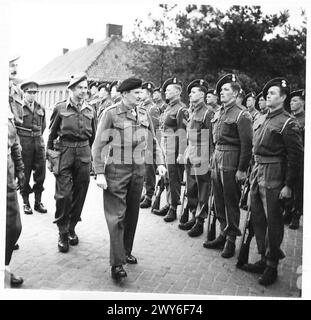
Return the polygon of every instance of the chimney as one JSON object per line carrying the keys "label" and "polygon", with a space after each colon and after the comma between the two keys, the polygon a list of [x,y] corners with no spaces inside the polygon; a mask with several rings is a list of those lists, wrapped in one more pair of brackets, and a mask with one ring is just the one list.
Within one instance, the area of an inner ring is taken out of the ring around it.
{"label": "chimney", "polygon": [[87,38],[86,40],[87,46],[91,45],[94,41],[95,40],[91,38]]}
{"label": "chimney", "polygon": [[122,30],[123,26],[121,25],[110,24],[106,24],[106,38],[110,37],[114,35],[118,36],[122,38]]}
{"label": "chimney", "polygon": [[64,55],[70,50],[68,48],[63,48],[63,55]]}

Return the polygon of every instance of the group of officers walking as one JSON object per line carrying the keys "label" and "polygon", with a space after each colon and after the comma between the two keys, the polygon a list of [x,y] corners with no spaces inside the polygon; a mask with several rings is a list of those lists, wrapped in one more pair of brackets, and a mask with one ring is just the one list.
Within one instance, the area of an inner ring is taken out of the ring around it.
{"label": "group of officers walking", "polygon": [[[179,229],[187,230],[190,237],[202,235],[210,204],[208,200],[213,194],[215,213],[220,226],[220,233],[216,239],[204,241],[203,246],[208,249],[220,249],[222,258],[234,257],[236,237],[239,236],[241,184],[248,178],[251,186],[248,202],[251,210],[251,219],[261,259],[254,264],[246,264],[244,270],[262,274],[258,281],[263,285],[272,284],[277,278],[278,261],[285,256],[280,247],[283,239],[284,219],[295,229],[299,227],[299,219],[302,212],[303,172],[304,100],[304,90],[290,91],[290,85],[285,78],[276,78],[267,82],[259,96],[252,92],[245,95],[235,74],[228,74],[219,79],[215,89],[209,89],[205,80],[197,79],[188,84],[189,108],[181,100],[183,85],[176,77],[168,78],[160,88],[151,83],[135,78],[110,83],[88,82],[87,75],[72,76],[68,84],[69,98],[57,103],[52,113],[49,126],[49,134],[46,148],[42,137],[46,124],[45,109],[34,100],[39,87],[35,81],[28,81],[22,84],[23,100],[18,93],[19,88],[13,83],[15,58],[10,63],[9,129],[8,162],[6,265],[8,267],[21,230],[21,226],[16,191],[20,187],[25,214],[33,214],[28,194],[35,192],[35,210],[42,213],[48,212],[41,201],[45,173],[45,160],[56,178],[55,199],[56,203],[55,220],[59,232],[58,249],[64,253],[80,242],[75,228],[80,219],[90,180],[90,173],[95,175],[97,185],[103,189],[104,211],[110,236],[110,254],[111,276],[118,281],[128,275],[123,267],[126,263],[137,264],[137,258],[132,255],[133,245],[140,208],[150,208],[156,188],[156,172],[165,181],[166,193],[165,206],[151,211],[168,223],[177,219],[177,208],[181,203],[181,189],[184,175],[187,204],[180,216]],[[10,273],[12,286],[21,286],[23,279]],[[34,183],[31,189],[29,182],[32,170]],[[283,206],[292,199],[290,206]],[[142,197],[144,183],[146,191]]]}

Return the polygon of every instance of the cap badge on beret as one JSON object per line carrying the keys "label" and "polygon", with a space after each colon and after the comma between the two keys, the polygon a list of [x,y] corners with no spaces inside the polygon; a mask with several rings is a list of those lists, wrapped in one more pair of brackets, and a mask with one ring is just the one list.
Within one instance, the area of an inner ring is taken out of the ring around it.
{"label": "cap badge on beret", "polygon": [[218,95],[217,94],[216,88],[213,92],[214,95]]}
{"label": "cap badge on beret", "polygon": [[236,82],[236,78],[235,74],[232,74],[232,82]]}
{"label": "cap badge on beret", "polygon": [[177,81],[176,77],[174,77],[172,82],[175,84],[177,83]]}
{"label": "cap badge on beret", "polygon": [[151,85],[152,84],[148,83],[147,88],[150,89],[151,89]]}
{"label": "cap badge on beret", "polygon": [[204,80],[201,79],[200,82],[201,87],[204,83]]}
{"label": "cap badge on beret", "polygon": [[303,97],[305,95],[305,91],[303,89],[302,94]]}
{"label": "cap badge on beret", "polygon": [[281,81],[281,86],[283,87],[287,87],[286,81],[284,80]]}

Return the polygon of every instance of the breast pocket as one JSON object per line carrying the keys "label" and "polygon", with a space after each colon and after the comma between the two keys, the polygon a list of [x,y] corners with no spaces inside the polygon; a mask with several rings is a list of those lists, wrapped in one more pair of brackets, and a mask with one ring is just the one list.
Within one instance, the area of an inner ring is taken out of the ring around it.
{"label": "breast pocket", "polygon": [[75,132],[79,131],[78,124],[78,119],[77,114],[76,114],[72,112],[64,112],[61,114],[62,118],[62,131],[66,132],[70,131],[71,132]]}
{"label": "breast pocket", "polygon": [[223,121],[221,133],[222,135],[231,136],[233,134],[236,129],[236,121],[232,119],[227,119]]}
{"label": "breast pocket", "polygon": [[42,109],[40,109],[36,111],[36,124],[39,126],[41,126],[43,122],[44,112]]}
{"label": "breast pocket", "polygon": [[117,121],[113,124],[115,129],[118,131],[113,134],[119,136],[118,139],[122,138],[121,139],[121,144],[123,145],[127,145],[127,146],[133,143],[132,138],[133,133],[133,129],[132,122],[130,121],[125,120],[121,121]]}

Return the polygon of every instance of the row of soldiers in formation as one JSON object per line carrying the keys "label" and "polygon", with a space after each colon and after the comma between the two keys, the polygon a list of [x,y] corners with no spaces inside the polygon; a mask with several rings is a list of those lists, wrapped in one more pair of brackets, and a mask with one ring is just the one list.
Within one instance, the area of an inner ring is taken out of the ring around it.
{"label": "row of soldiers in formation", "polygon": [[[204,243],[205,248],[222,250],[221,256],[228,259],[234,255],[236,237],[242,235],[239,228],[240,212],[240,184],[249,178],[251,182],[250,200],[251,218],[261,259],[258,263],[245,265],[245,270],[262,274],[258,281],[265,286],[276,281],[278,261],[285,256],[280,248],[284,233],[282,203],[287,199],[294,199],[294,204],[288,211],[288,216],[292,215],[294,226],[302,212],[303,148],[304,90],[299,90],[291,93],[288,81],[283,78],[271,79],[256,98],[253,92],[245,96],[242,103],[238,102],[243,92],[236,75],[230,73],[218,80],[215,90],[209,90],[206,82],[201,79],[192,81],[187,87],[190,103],[189,109],[181,100],[182,84],[176,77],[167,80],[158,89],[151,83],[134,78],[112,83],[101,83],[98,88],[99,96],[86,98],[88,91],[95,90],[96,84],[88,82],[86,75],[73,76],[68,83],[69,98],[56,104],[50,120],[48,140],[46,150],[42,136],[46,123],[44,107],[34,101],[39,85],[32,80],[21,84],[25,100],[19,101],[14,81],[10,81],[10,110],[12,114],[9,124],[9,144],[8,161],[15,163],[16,174],[12,173],[12,164],[8,170],[8,192],[6,266],[9,262],[21,229],[16,192],[15,176],[17,177],[24,203],[24,213],[29,214],[33,213],[29,201],[29,194],[35,192],[35,210],[45,214],[46,210],[41,202],[45,172],[45,162],[47,157],[49,169],[54,173],[56,181],[55,199],[56,203],[55,222],[59,231],[58,247],[60,252],[68,252],[70,245],[76,245],[80,242],[74,228],[79,221],[90,181],[90,163],[95,171],[97,184],[104,190],[104,210],[110,236],[110,260],[112,277],[118,280],[128,276],[123,267],[125,263],[138,263],[132,252],[139,210],[151,206],[157,171],[161,177],[166,177],[167,203],[164,207],[151,211],[169,222],[176,220],[184,170],[186,178],[187,205],[180,218],[179,228],[189,231],[190,236],[200,236],[209,208],[208,200],[213,193],[215,212],[220,225],[220,235],[215,239]],[[21,285],[22,279],[11,274],[11,285]],[[34,187],[29,186],[30,173],[34,171]],[[251,166],[251,176],[247,177],[247,170]],[[15,67],[13,59],[10,63],[10,70]],[[141,198],[144,181],[146,192]],[[143,129],[143,138],[136,133]],[[290,112],[290,106],[299,123]],[[20,142],[21,148],[16,147]]]}

